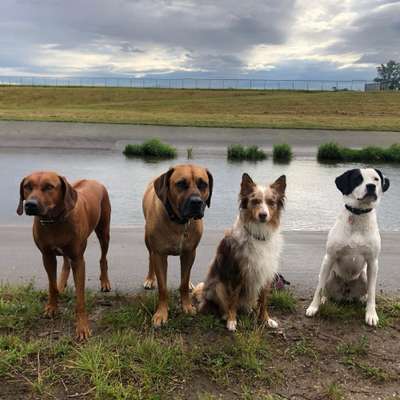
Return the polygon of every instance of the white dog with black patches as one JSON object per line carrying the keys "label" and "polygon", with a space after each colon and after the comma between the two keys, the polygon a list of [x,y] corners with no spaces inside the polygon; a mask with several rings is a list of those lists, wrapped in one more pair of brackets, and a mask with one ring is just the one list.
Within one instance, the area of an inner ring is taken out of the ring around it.
{"label": "white dog with black patches", "polygon": [[327,297],[340,301],[366,300],[366,311],[365,322],[371,326],[376,326],[379,320],[376,311],[375,297],[378,266],[378,259],[381,248],[381,240],[377,220],[376,207],[379,203],[383,193],[389,189],[390,183],[379,170],[368,168],[366,169],[354,169],[347,171],[335,180],[337,188],[342,192],[345,206],[336,221],[328,236],[326,253],[322,263],[317,287],[312,302],[306,311],[307,317],[312,317],[318,312],[320,305]]}

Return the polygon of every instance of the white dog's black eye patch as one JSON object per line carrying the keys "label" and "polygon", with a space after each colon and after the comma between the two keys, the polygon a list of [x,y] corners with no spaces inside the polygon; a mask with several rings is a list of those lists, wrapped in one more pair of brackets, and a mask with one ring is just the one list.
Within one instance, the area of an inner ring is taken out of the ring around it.
{"label": "white dog's black eye patch", "polygon": [[354,189],[360,185],[363,181],[363,177],[361,173],[360,169],[353,169],[347,171],[335,179],[335,183],[337,187],[344,195],[348,195],[353,192]]}
{"label": "white dog's black eye patch", "polygon": [[390,182],[388,178],[384,177],[381,171],[377,169],[374,170],[378,173],[379,177],[380,176],[382,187],[382,191],[385,192],[389,189],[390,185]]}

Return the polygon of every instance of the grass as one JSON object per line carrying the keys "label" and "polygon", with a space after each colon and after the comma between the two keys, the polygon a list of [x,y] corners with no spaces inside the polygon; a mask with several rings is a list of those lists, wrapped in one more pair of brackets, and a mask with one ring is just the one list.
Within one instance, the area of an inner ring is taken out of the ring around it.
{"label": "grass", "polygon": [[293,157],[293,153],[290,145],[286,144],[278,144],[273,146],[273,158],[274,162],[276,162],[287,163],[291,161]]}
{"label": "grass", "polygon": [[141,144],[127,144],[124,150],[123,154],[129,157],[157,158],[175,158],[177,154],[177,149],[167,144],[162,142],[156,138],[152,139],[148,140]]}
{"label": "grass", "polygon": [[[178,292],[172,291],[169,297],[170,318],[167,326],[160,330],[153,330],[151,319],[157,303],[157,296],[154,292],[135,295],[87,293],[93,337],[85,343],[76,343],[73,337],[73,293],[69,291],[61,297],[59,314],[51,321],[41,316],[47,293],[36,290],[31,284],[19,287],[0,286],[0,384],[2,388],[2,398],[38,398],[43,399],[66,398],[109,399],[264,399],[275,400],[295,397],[312,398],[344,399],[348,389],[355,390],[365,388],[365,381],[371,382],[378,397],[385,398],[384,391],[398,387],[397,354],[392,353],[393,346],[397,345],[398,316],[400,311],[398,299],[379,298],[378,308],[391,320],[395,330],[389,325],[370,334],[363,324],[348,312],[350,327],[345,325],[343,319],[326,319],[323,324],[308,319],[300,312],[308,301],[297,299],[291,291],[273,291],[270,300],[271,315],[281,323],[276,331],[260,325],[255,314],[239,315],[238,331],[234,334],[227,331],[223,320],[211,314],[188,316],[181,313]],[[377,351],[376,343],[385,345]]]}
{"label": "grass", "polygon": [[341,146],[336,143],[331,142],[319,146],[317,156],[318,161],[323,162],[356,162],[379,163],[400,163],[400,144],[394,144],[387,148],[375,147],[371,146],[360,149],[354,149]]}
{"label": "grass", "polygon": [[2,86],[0,90],[0,119],[7,120],[61,121],[82,122],[121,123],[184,126],[271,128],[286,128],[400,131],[400,93],[392,92],[319,92],[243,90],[178,90],[156,89],[102,88],[11,87]]}
{"label": "grass", "polygon": [[228,146],[227,155],[228,160],[235,161],[242,161],[244,160],[253,161],[266,160],[267,156],[265,152],[257,146],[250,146],[246,147],[239,144]]}

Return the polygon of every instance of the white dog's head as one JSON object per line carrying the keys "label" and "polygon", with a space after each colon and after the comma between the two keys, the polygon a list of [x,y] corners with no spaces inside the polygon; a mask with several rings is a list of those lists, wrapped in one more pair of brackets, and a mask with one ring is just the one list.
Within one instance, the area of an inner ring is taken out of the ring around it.
{"label": "white dog's head", "polygon": [[349,170],[336,178],[335,182],[337,187],[343,193],[345,203],[350,206],[356,208],[373,208],[378,204],[383,193],[389,189],[390,183],[389,179],[383,176],[382,172],[376,169],[370,168],[364,169],[355,169]]}

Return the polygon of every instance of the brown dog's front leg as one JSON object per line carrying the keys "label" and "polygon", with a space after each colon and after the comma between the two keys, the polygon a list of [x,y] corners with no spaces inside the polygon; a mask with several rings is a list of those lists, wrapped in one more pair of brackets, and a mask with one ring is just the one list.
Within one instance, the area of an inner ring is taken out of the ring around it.
{"label": "brown dog's front leg", "polygon": [[259,315],[259,319],[264,323],[268,324],[269,327],[276,328],[278,327],[278,323],[274,320],[270,318],[267,308],[267,299],[270,292],[270,286],[268,285],[261,289],[258,300]]}
{"label": "brown dog's front leg", "polygon": [[57,310],[58,295],[57,280],[57,260],[55,254],[51,253],[43,253],[42,256],[44,266],[46,270],[48,276],[49,286],[49,295],[48,302],[45,307],[45,316],[49,317],[53,317]]}
{"label": "brown dog's front leg", "polygon": [[157,309],[153,317],[153,324],[156,329],[160,327],[167,322],[168,316],[168,303],[167,280],[167,256],[151,253],[150,257],[152,258],[151,262],[152,262],[155,268],[155,273],[156,273],[159,297]]}
{"label": "brown dog's front leg", "polygon": [[190,277],[191,269],[193,265],[195,258],[196,254],[196,250],[192,250],[194,251],[186,252],[182,253],[180,257],[181,265],[181,283],[180,287],[181,303],[183,312],[187,314],[196,314],[196,309],[192,306],[189,294],[190,284]]}
{"label": "brown dog's front leg", "polygon": [[63,265],[58,285],[58,289],[59,293],[63,293],[67,285],[67,282],[69,277],[71,266],[70,261],[67,256],[63,256]]}
{"label": "brown dog's front leg", "polygon": [[86,340],[91,334],[91,333],[85,308],[85,261],[82,255],[71,260],[71,265],[73,273],[74,280],[76,292],[76,335],[78,340]]}

